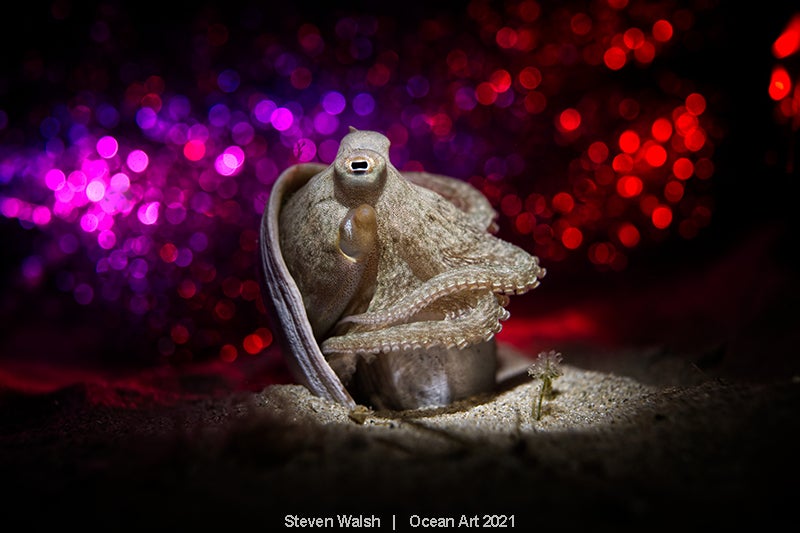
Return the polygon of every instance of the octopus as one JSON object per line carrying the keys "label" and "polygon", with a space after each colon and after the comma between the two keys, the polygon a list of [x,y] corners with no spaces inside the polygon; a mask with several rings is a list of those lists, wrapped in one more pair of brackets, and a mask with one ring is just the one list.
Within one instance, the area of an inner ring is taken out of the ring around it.
{"label": "octopus", "polygon": [[274,186],[262,225],[262,249],[268,297],[289,341],[287,347],[297,376],[314,392],[349,404],[356,400],[381,408],[406,409],[443,405],[494,388],[497,366],[495,336],[510,313],[506,309],[512,295],[520,295],[536,287],[545,273],[536,256],[495,236],[497,214],[481,192],[464,181],[432,173],[398,171],[389,160],[390,140],[379,132],[352,130],[342,139],[335,161],[327,167],[317,164],[296,165],[284,172]]}

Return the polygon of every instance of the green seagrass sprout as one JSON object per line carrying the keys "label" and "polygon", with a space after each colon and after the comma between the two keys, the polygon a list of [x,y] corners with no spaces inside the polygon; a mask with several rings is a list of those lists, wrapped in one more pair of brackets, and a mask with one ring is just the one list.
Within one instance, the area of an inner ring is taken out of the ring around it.
{"label": "green seagrass sprout", "polygon": [[536,361],[528,367],[528,374],[534,379],[542,379],[542,384],[535,413],[535,419],[540,421],[543,397],[552,395],[552,381],[564,374],[560,366],[562,359],[561,354],[553,350],[545,352],[540,352],[537,357]]}

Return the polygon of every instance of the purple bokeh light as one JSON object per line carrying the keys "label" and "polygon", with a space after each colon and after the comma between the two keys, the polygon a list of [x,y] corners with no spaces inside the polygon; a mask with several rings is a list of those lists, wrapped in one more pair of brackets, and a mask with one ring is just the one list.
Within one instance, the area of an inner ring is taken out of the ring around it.
{"label": "purple bokeh light", "polygon": [[291,111],[284,107],[280,107],[275,109],[270,116],[270,122],[275,129],[282,132],[288,130],[294,122],[294,117]]}

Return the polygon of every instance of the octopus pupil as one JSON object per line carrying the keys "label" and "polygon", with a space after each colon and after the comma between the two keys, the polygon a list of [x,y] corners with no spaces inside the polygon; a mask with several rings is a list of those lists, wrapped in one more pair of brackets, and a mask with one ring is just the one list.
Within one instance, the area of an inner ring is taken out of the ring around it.
{"label": "octopus pupil", "polygon": [[353,172],[358,173],[365,173],[369,170],[369,165],[368,161],[352,161],[350,165]]}

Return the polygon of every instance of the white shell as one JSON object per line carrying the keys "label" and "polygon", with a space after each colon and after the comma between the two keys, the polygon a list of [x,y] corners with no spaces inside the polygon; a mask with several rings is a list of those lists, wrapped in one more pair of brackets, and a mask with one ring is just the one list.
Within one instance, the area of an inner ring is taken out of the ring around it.
{"label": "white shell", "polygon": [[301,187],[312,177],[324,169],[323,165],[309,163],[292,166],[281,174],[273,187],[261,224],[260,245],[264,283],[265,301],[273,319],[277,321],[276,336],[282,343],[289,368],[296,380],[308,388],[313,394],[354,408],[356,403],[325,359],[314,336],[304,308],[302,296],[284,261],[279,244],[279,212],[285,196]]}

